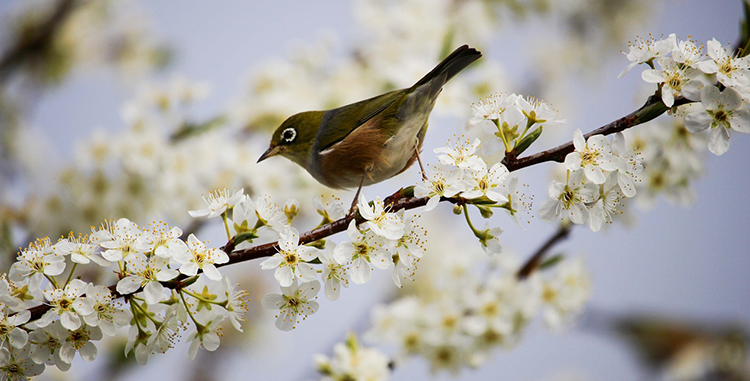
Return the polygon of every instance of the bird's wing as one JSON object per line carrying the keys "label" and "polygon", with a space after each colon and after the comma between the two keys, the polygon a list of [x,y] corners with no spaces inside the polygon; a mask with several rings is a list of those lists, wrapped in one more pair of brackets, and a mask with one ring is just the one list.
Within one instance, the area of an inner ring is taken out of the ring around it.
{"label": "bird's wing", "polygon": [[352,132],[380,113],[400,99],[405,95],[405,90],[396,90],[365,100],[328,111],[324,117],[317,138],[317,146],[319,151],[323,151],[346,138]]}

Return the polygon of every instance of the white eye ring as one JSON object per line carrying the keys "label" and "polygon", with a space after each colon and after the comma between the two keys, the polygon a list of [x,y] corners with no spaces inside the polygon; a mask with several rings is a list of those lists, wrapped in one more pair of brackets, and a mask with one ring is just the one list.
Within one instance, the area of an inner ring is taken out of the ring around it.
{"label": "white eye ring", "polygon": [[295,129],[291,127],[284,130],[281,135],[282,135],[282,139],[286,142],[293,142],[296,137],[297,133]]}

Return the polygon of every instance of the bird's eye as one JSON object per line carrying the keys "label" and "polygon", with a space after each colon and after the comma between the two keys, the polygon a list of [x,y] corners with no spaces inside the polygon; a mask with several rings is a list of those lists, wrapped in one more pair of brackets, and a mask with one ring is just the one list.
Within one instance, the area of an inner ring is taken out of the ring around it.
{"label": "bird's eye", "polygon": [[283,141],[289,143],[293,141],[296,137],[297,133],[295,129],[290,127],[291,128],[288,128],[283,131],[281,136]]}

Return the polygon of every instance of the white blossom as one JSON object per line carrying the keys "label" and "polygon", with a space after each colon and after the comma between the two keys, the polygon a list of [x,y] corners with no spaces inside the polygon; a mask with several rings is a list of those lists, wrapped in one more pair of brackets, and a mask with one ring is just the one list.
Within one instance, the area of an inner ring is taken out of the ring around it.
{"label": "white blossom", "polygon": [[198,350],[201,346],[208,351],[213,352],[220,346],[220,338],[217,332],[220,332],[221,328],[219,324],[224,319],[218,315],[213,315],[214,319],[209,321],[207,324],[198,326],[195,332],[187,339],[191,343],[188,352],[189,359],[194,361]]}
{"label": "white blossom", "polygon": [[113,297],[108,287],[89,284],[86,293],[86,297],[83,304],[87,304],[92,313],[83,316],[84,321],[90,326],[99,327],[103,333],[109,336],[114,336],[118,327],[128,326],[130,322],[130,314],[123,309],[117,308],[114,304]]}
{"label": "white blossom", "polygon": [[740,94],[732,88],[726,88],[723,92],[714,86],[705,86],[701,94],[701,102],[705,110],[692,113],[685,116],[685,127],[691,132],[695,133],[711,128],[708,147],[711,152],[720,156],[728,150],[730,138],[729,131],[733,130],[743,133],[750,133],[750,112],[746,109],[739,109],[743,103]]}
{"label": "white blossom", "polygon": [[112,262],[119,261],[127,257],[131,253],[146,253],[152,249],[150,244],[145,238],[137,225],[126,218],[122,218],[113,223],[105,223],[101,229],[93,233],[91,238],[94,242],[98,242],[100,246],[106,249],[102,254],[104,258]]}
{"label": "white blossom", "polygon": [[61,239],[53,246],[56,253],[58,253],[64,256],[70,255],[71,261],[80,264],[87,264],[93,261],[98,265],[105,267],[109,266],[110,262],[97,255],[98,246],[92,243],[88,236],[80,236],[76,237],[71,233],[68,238]]}
{"label": "white blossom", "polygon": [[677,47],[675,34],[670,34],[666,39],[656,40],[652,38],[646,40],[639,38],[629,44],[629,52],[627,53],[623,52],[631,63],[618,75],[618,78],[622,77],[630,70],[637,65],[643,63],[652,62],[655,58],[667,56],[669,54]]}
{"label": "white blossom", "polygon": [[128,269],[129,275],[121,279],[116,286],[117,292],[123,295],[134,293],[142,287],[145,297],[146,303],[152,305],[167,299],[164,286],[159,282],[164,282],[172,279],[179,275],[179,271],[168,268],[168,259],[156,256],[148,257],[142,254],[132,254],[128,263]]}
{"label": "white blossom", "polygon": [[263,270],[275,269],[274,275],[276,279],[282,287],[290,287],[295,280],[303,282],[308,282],[314,280],[317,276],[315,268],[307,262],[311,261],[318,257],[318,250],[312,247],[303,245],[299,245],[299,233],[294,227],[288,227],[280,233],[278,242],[279,252],[264,261],[260,265]]}
{"label": "white blossom", "polygon": [[62,274],[66,266],[64,257],[53,250],[49,243],[49,239],[42,239],[30,244],[29,248],[21,250],[16,261],[11,267],[9,274],[9,279],[14,282],[20,282],[28,278],[33,278],[36,283],[40,283],[45,276],[56,276]]}
{"label": "white blossom", "polygon": [[553,275],[550,279],[544,282],[542,294],[542,299],[547,307],[544,312],[544,318],[547,325],[554,330],[559,330],[569,325],[572,319],[580,313],[584,303],[588,300],[591,292],[591,283],[590,276],[583,263],[581,258],[565,261],[557,266]]}
{"label": "white blossom", "polygon": [[282,294],[267,294],[261,301],[261,305],[265,308],[279,311],[277,315],[275,324],[278,329],[285,331],[289,331],[295,328],[301,315],[303,320],[308,316],[313,314],[319,309],[319,305],[314,299],[319,291],[321,284],[317,281],[307,282],[300,285],[295,281],[288,287],[281,287]]}
{"label": "white blossom", "polygon": [[313,205],[318,213],[323,217],[323,223],[329,223],[338,220],[342,218],[346,215],[346,210],[341,200],[337,198],[332,199],[329,203],[325,204],[323,203],[322,198],[317,194],[313,199]]}
{"label": "white blossom", "polygon": [[68,336],[60,348],[60,358],[67,363],[71,363],[78,352],[84,361],[90,362],[95,360],[98,352],[96,347],[91,341],[98,341],[102,339],[102,333],[99,327],[91,327],[83,324],[81,327],[75,330],[69,331]]}
{"label": "white blossom", "polygon": [[462,180],[464,174],[459,169],[441,165],[429,167],[427,170],[427,177],[422,179],[414,188],[414,195],[417,197],[428,197],[429,199],[425,207],[425,211],[433,210],[439,203],[441,197],[453,197],[465,189],[465,184]]}
{"label": "white blossom", "polygon": [[23,329],[19,327],[27,323],[31,316],[29,310],[23,310],[11,316],[10,317],[5,307],[0,313],[0,344],[8,343],[11,346],[15,348],[24,348],[28,342],[28,333]]}
{"label": "white blossom", "polygon": [[404,229],[404,222],[397,214],[386,211],[384,205],[383,200],[378,197],[373,200],[373,206],[371,207],[363,194],[360,192],[358,206],[359,212],[366,221],[365,226],[376,234],[390,240],[397,240],[403,235]]}
{"label": "white blossom", "polygon": [[642,79],[649,83],[662,84],[661,89],[661,97],[664,104],[668,107],[673,107],[675,98],[685,94],[684,91],[685,87],[690,87],[689,83],[699,80],[696,78],[701,74],[700,71],[691,67],[682,65],[669,58],[659,58],[657,61],[662,69],[658,69],[645,70],[642,74]]}
{"label": "white blossom", "polygon": [[589,217],[589,213],[586,204],[595,201],[598,190],[595,184],[583,182],[583,171],[569,172],[569,177],[566,183],[553,181],[549,189],[549,195],[550,199],[542,206],[539,213],[543,222],[553,222],[565,211],[570,220],[576,224],[582,224],[588,221]]}
{"label": "white blossom", "polygon": [[442,147],[434,149],[434,153],[439,154],[438,158],[440,163],[457,167],[463,169],[480,169],[482,164],[484,163],[483,160],[474,154],[481,143],[479,139],[475,139],[471,144],[463,141],[459,141],[456,147]]}
{"label": "white blossom", "polygon": [[41,374],[45,368],[43,364],[38,364],[34,362],[29,358],[24,356],[19,356],[22,352],[12,352],[6,347],[2,347],[0,350],[0,377],[4,380],[10,380],[14,381],[19,380],[27,380],[31,377]]}
{"label": "white blossom", "polygon": [[334,254],[337,246],[330,240],[326,242],[325,250],[321,251],[318,256],[323,266],[322,279],[324,283],[324,289],[326,297],[330,300],[338,300],[342,286],[348,287],[350,279],[347,266],[349,262],[344,256]]}
{"label": "white blossom", "polygon": [[[357,284],[362,284],[367,282],[371,279],[372,265],[382,270],[386,269],[393,265],[393,260],[388,250],[394,243],[384,240],[378,236],[362,232],[357,228],[356,221],[352,221],[347,230],[350,241],[343,242],[336,247],[334,251],[334,256],[339,263],[345,263],[351,261],[350,274],[352,281]],[[403,236],[402,233],[399,238]]]}
{"label": "white blossom", "polygon": [[707,49],[710,59],[698,63],[697,67],[706,74],[715,74],[718,81],[727,87],[741,88],[750,86],[750,56],[740,57],[730,54],[715,38],[707,42]]}
{"label": "white blossom", "polygon": [[502,163],[496,163],[489,170],[483,161],[481,166],[477,169],[467,171],[469,175],[466,179],[468,185],[466,191],[462,192],[462,197],[469,199],[485,196],[496,203],[503,203],[509,201],[500,191],[510,173]]}
{"label": "white blossom", "polygon": [[203,199],[207,206],[207,208],[191,211],[188,212],[191,217],[206,217],[210,218],[220,216],[228,210],[230,210],[245,199],[244,188],[232,193],[226,188],[222,188],[208,194],[208,196],[203,196]]}
{"label": "white blossom", "polygon": [[85,292],[87,288],[87,284],[79,279],[74,279],[62,289],[44,290],[44,295],[51,307],[35,324],[39,327],[44,327],[50,324],[55,316],[59,316],[63,326],[67,329],[72,330],[78,329],[82,324],[80,315],[86,315],[92,313],[91,309],[83,300],[82,296]]}
{"label": "white blossom", "polygon": [[619,162],[618,158],[612,155],[609,143],[604,135],[596,135],[590,136],[586,141],[580,129],[576,129],[574,133],[573,142],[575,151],[568,154],[565,158],[565,165],[568,170],[575,171],[582,168],[586,178],[596,184],[601,184],[605,182],[606,178],[606,172],[617,170]]}
{"label": "white blossom", "polygon": [[[196,275],[199,269],[203,271],[210,280],[221,280],[222,276],[214,264],[220,264],[227,263],[229,259],[228,255],[222,250],[215,248],[209,248],[192,233],[187,240],[188,250],[184,255],[179,255],[173,259],[181,263],[179,271],[183,274],[188,276],[192,276]],[[166,276],[170,275],[170,271],[164,274]]]}

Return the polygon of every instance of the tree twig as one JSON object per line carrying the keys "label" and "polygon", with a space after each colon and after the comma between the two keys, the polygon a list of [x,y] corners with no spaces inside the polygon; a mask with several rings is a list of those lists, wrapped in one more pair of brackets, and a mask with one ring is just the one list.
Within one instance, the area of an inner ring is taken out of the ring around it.
{"label": "tree twig", "polygon": [[78,1],[74,0],[60,0],[50,14],[49,17],[40,23],[31,30],[28,35],[20,35],[15,45],[11,46],[0,58],[0,82],[4,81],[18,67],[30,57],[48,49],[58,31],[72,12],[76,7]]}
{"label": "tree twig", "polygon": [[561,224],[557,232],[546,241],[525,263],[518,271],[516,274],[517,279],[523,280],[530,276],[542,263],[544,258],[552,247],[569,236],[570,230],[571,229],[570,224]]}
{"label": "tree twig", "polygon": [[[669,110],[662,102],[658,92],[649,98],[643,106],[634,112],[613,122],[603,126],[585,135],[587,137],[598,134],[607,135],[625,130],[649,121]],[[566,154],[573,151],[573,142],[571,141],[553,148],[533,155],[518,159],[507,154],[503,162],[510,172],[548,161],[562,162]],[[217,264],[216,268],[270,256],[278,252],[278,241],[255,246],[247,249],[236,250],[231,240],[222,249],[229,255],[229,262],[222,264]],[[357,225],[365,221],[360,215],[348,215],[343,218],[309,231],[301,235],[299,244],[307,244],[346,230],[351,220],[356,220]],[[520,280],[530,275],[538,267],[549,248],[559,241],[567,237],[570,228],[561,228],[558,233],[549,239],[527,262],[519,271],[517,275]],[[393,212],[418,208],[427,205],[428,197],[408,197],[400,190],[385,198],[384,202]],[[176,279],[162,283],[166,288],[177,289],[187,286],[183,282],[187,277],[180,275]],[[43,304],[30,309],[32,321],[37,319],[52,307]],[[439,201],[462,204],[468,201],[460,197],[443,198]],[[693,102],[681,97],[676,99],[674,107]],[[109,287],[115,297],[121,297],[116,291],[116,284]]]}

